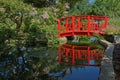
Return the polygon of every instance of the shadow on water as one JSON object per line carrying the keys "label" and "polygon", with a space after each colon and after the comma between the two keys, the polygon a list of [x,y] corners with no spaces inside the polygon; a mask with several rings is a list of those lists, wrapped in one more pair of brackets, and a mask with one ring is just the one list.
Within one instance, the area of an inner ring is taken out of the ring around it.
{"label": "shadow on water", "polygon": [[[17,47],[16,50],[10,51],[7,52],[9,53],[1,54],[0,57],[0,80],[98,80],[99,73],[100,69],[101,62],[103,55],[104,51],[103,49],[99,49],[95,47],[91,46],[76,46],[68,44],[64,44],[64,45],[58,47],[58,50],[48,49],[50,50],[41,50],[34,54],[34,49],[33,52],[31,48],[21,47]],[[38,54],[40,55],[37,55]]]}
{"label": "shadow on water", "polygon": [[116,80],[120,80],[120,44],[115,44],[114,50],[113,53],[113,65],[115,74],[115,78]]}

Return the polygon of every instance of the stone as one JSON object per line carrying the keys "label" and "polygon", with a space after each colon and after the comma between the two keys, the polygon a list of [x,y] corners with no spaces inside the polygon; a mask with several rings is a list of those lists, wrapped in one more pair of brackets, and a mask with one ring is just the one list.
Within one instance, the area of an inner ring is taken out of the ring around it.
{"label": "stone", "polygon": [[115,43],[120,43],[120,35],[115,35],[114,38]]}

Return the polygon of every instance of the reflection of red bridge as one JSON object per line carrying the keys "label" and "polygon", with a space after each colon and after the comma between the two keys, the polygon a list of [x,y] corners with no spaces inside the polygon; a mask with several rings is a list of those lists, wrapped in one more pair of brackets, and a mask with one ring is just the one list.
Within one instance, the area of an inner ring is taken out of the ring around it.
{"label": "reflection of red bridge", "polygon": [[[102,50],[98,49],[93,48],[95,47],[87,46],[74,46],[67,44],[64,45],[59,47],[58,49],[59,53],[58,60],[60,62],[68,63],[74,65],[79,65],[83,66],[83,65],[87,66],[92,65],[90,66],[95,65],[93,66],[97,65],[100,65],[100,63],[98,64],[91,64],[90,61],[92,60],[100,62],[102,59],[104,50],[100,49]],[[82,60],[82,64],[81,62]]]}
{"label": "reflection of red bridge", "polygon": [[59,37],[72,36],[77,35],[82,36],[80,35],[85,35],[89,36],[94,34],[93,33],[105,34],[104,33],[103,29],[105,29],[108,24],[108,17],[104,16],[92,16],[86,15],[88,16],[73,16],[69,17],[61,18],[58,19],[58,35]]}

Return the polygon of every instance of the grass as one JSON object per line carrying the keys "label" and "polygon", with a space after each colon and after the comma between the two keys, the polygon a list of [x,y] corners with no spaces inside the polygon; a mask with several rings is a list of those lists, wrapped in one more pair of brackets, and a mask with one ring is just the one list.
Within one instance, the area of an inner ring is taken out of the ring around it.
{"label": "grass", "polygon": [[100,41],[95,42],[91,42],[88,40],[82,40],[81,38],[81,41],[77,42],[68,41],[67,43],[72,45],[81,46],[91,46],[95,47],[99,49],[103,49],[105,47],[103,46],[98,42]]}
{"label": "grass", "polygon": [[108,23],[108,27],[105,29],[105,33],[108,34],[113,35],[120,34],[120,21],[119,23],[120,19],[118,16],[118,18],[114,17],[116,18],[110,18]]}
{"label": "grass", "polygon": [[109,23],[108,24],[113,26],[120,27],[120,18],[119,17],[117,18],[111,18],[109,19]]}

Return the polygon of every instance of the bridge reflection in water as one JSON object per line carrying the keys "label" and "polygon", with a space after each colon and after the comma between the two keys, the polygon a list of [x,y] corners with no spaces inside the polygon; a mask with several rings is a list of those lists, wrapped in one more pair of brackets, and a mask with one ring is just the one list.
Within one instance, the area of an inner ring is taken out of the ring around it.
{"label": "bridge reflection in water", "polygon": [[66,63],[74,65],[83,66],[100,66],[100,64],[104,54],[103,55],[104,51],[103,49],[95,49],[95,47],[89,46],[74,46],[69,44],[65,44],[62,46],[58,47],[58,51],[59,53],[58,58],[58,62]]}
{"label": "bridge reflection in water", "polygon": [[65,73],[64,77],[59,78],[58,80],[100,80],[98,79],[99,77],[100,67],[102,59],[104,55],[104,49],[102,49],[90,46],[74,46],[69,44],[65,44],[63,45],[58,47],[58,59],[57,59],[59,63],[61,63],[64,67],[66,64]]}

